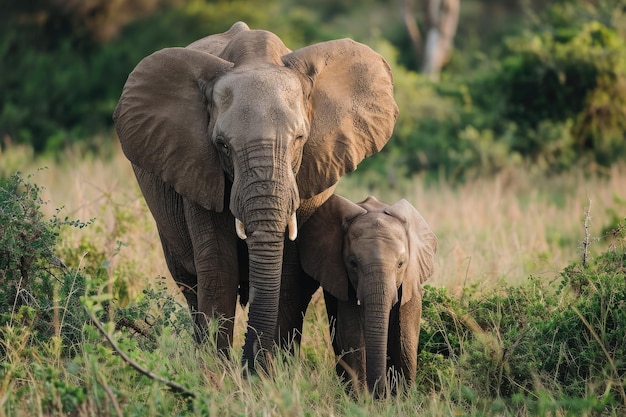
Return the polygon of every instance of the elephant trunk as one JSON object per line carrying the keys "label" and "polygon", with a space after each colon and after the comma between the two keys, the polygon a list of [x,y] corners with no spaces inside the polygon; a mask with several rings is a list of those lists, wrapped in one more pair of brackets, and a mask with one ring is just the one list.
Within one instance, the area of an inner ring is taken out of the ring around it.
{"label": "elephant trunk", "polygon": [[387,350],[390,312],[393,302],[393,295],[388,292],[396,290],[381,282],[370,285],[371,292],[360,299],[364,326],[364,333],[366,357],[366,380],[369,391],[374,394],[374,398],[379,398],[384,397],[387,391],[386,368],[387,370]]}
{"label": "elephant trunk", "polygon": [[248,146],[245,153],[237,163],[231,195],[230,209],[236,218],[236,228],[238,236],[244,240],[255,231],[280,232],[284,233],[289,225],[288,236],[294,240],[297,232],[297,225],[295,221],[295,214],[300,202],[298,188],[288,152],[280,147],[272,145]]}
{"label": "elephant trunk", "polygon": [[[299,205],[298,190],[293,172],[287,158],[278,159],[284,162],[276,165],[276,159],[267,155],[270,150],[276,151],[276,148],[258,147],[251,150],[251,157],[238,165],[249,168],[236,174],[231,197],[230,208],[237,219],[236,224],[238,235],[247,241],[249,260],[249,279],[250,291],[248,323],[242,361],[248,364],[249,370],[254,370],[256,358],[263,362],[263,355],[272,348],[277,323],[285,232]],[[290,235],[295,239],[296,226],[293,224]]]}
{"label": "elephant trunk", "polygon": [[243,353],[243,361],[251,371],[255,369],[255,359],[263,366],[265,353],[269,350],[273,343],[278,315],[278,304],[280,289],[284,240],[284,232],[273,232],[255,231],[246,239],[249,253],[249,283],[250,287],[249,310],[249,316]]}

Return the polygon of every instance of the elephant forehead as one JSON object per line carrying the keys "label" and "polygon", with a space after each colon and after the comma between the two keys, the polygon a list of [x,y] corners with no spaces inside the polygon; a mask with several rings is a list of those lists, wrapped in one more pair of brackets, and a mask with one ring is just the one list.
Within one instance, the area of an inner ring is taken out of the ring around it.
{"label": "elephant forehead", "polygon": [[255,70],[247,72],[237,71],[225,76],[216,83],[213,93],[213,99],[217,112],[216,126],[221,130],[234,136],[261,135],[275,135],[277,130],[286,133],[298,130],[306,129],[307,115],[303,98],[302,86],[289,70],[278,70],[271,68],[267,71]]}
{"label": "elephant forehead", "polygon": [[226,74],[217,81],[214,88],[214,100],[222,101],[226,98],[234,103],[238,102],[271,103],[275,105],[290,106],[303,101],[303,87],[298,78],[292,70],[283,67],[273,66],[266,66],[258,68],[245,70],[243,67]]}
{"label": "elephant forehead", "polygon": [[384,213],[370,212],[356,218],[350,226],[347,235],[352,242],[367,242],[368,245],[376,247],[380,244],[390,248],[396,245],[403,246],[406,240],[406,231],[401,221]]}

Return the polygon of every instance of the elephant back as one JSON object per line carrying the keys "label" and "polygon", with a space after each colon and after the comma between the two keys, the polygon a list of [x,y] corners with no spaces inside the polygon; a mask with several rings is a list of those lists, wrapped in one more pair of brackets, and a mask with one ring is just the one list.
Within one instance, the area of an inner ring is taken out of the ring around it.
{"label": "elephant back", "polygon": [[239,21],[232,25],[230,29],[226,32],[207,36],[192,43],[186,46],[186,48],[197,50],[217,56],[219,56],[231,40],[238,34],[246,31],[250,31],[250,29],[246,23]]}

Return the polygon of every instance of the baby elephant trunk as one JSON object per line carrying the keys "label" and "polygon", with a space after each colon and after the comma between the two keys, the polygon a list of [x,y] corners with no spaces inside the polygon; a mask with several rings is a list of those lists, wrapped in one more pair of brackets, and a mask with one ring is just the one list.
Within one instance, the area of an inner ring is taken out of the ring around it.
{"label": "baby elephant trunk", "polygon": [[373,286],[372,291],[361,299],[361,307],[364,325],[364,333],[366,356],[366,379],[369,391],[373,394],[375,398],[380,398],[385,396],[387,392],[387,381],[386,377],[387,361],[387,352],[390,312],[393,305],[397,299],[397,291],[394,285],[387,285],[383,282],[379,282]]}

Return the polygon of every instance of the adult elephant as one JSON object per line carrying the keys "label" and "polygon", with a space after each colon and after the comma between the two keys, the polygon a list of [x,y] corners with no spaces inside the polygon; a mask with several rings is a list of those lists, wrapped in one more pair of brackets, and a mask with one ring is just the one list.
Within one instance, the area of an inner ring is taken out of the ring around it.
{"label": "adult elephant", "polygon": [[[359,391],[365,386],[378,397],[394,391],[400,376],[409,386],[416,376],[419,332],[422,307],[422,283],[432,275],[437,245],[436,235],[418,211],[405,199],[390,205],[383,203],[372,196],[357,204],[334,194],[314,214],[302,228],[298,241],[299,253],[304,271],[320,283],[323,288],[335,353],[343,359],[343,365],[337,365],[338,375],[350,380],[346,374],[352,371],[353,383]],[[389,371],[393,377],[387,381]],[[298,291],[293,291],[295,296],[299,297]]]}
{"label": "adult elephant", "polygon": [[[237,22],[227,32],[206,37],[183,48],[165,48],[143,59],[130,74],[114,113],[114,121],[124,153],[131,162],[142,192],[155,219],[168,266],[174,278],[182,287],[200,332],[207,327],[209,317],[225,319],[218,335],[218,348],[226,348],[232,343],[233,325],[239,280],[250,278],[249,316],[242,359],[251,368],[258,353],[267,351],[273,343],[277,321],[281,276],[284,268],[299,264],[297,260],[283,260],[286,229],[291,240],[297,236],[296,211],[301,222],[326,200],[341,176],[353,170],[362,159],[379,151],[391,135],[397,114],[390,69],[384,59],[366,46],[348,39],[322,42],[291,52],[273,32],[250,29],[245,23]],[[248,260],[237,255],[247,251]],[[289,250],[288,257],[298,256]]]}

